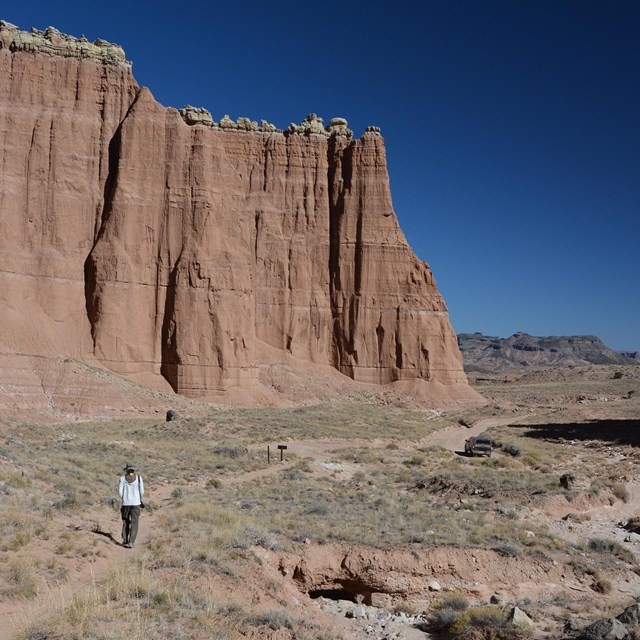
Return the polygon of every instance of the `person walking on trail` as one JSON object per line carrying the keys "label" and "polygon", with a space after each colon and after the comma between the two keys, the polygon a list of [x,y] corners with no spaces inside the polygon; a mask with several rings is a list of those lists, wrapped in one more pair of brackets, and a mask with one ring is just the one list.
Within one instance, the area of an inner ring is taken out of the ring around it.
{"label": "person walking on trail", "polygon": [[128,548],[133,548],[136,540],[141,509],[144,505],[142,498],[144,495],[144,485],[142,477],[138,474],[135,466],[132,462],[127,462],[124,469],[125,473],[119,480],[119,494],[122,500],[121,515],[123,524],[122,529],[122,545]]}

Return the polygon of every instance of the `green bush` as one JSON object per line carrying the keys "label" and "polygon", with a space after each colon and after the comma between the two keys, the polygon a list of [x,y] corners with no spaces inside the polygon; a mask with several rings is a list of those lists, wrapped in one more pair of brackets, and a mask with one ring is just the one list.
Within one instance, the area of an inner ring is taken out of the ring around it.
{"label": "green bush", "polygon": [[468,600],[465,595],[460,593],[456,593],[448,596],[443,599],[439,604],[439,608],[444,609],[451,609],[455,611],[463,611],[469,608],[470,604]]}
{"label": "green bush", "polygon": [[432,630],[437,631],[449,631],[456,623],[461,615],[460,611],[449,608],[443,608],[433,612],[430,616],[430,625]]}
{"label": "green bush", "polygon": [[507,619],[499,607],[491,606],[483,606],[479,607],[470,607],[461,612],[449,608],[440,610],[433,616],[434,628],[436,623],[440,624],[439,630],[447,632],[453,638],[463,640],[520,640],[531,636],[530,630],[512,625]]}

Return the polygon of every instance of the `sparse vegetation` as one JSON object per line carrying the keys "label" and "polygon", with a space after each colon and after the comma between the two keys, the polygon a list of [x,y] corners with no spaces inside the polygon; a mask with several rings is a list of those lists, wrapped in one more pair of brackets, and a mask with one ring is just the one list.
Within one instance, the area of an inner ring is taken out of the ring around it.
{"label": "sparse vegetation", "polygon": [[504,612],[499,607],[491,606],[475,606],[460,608],[454,608],[445,602],[430,616],[430,625],[433,630],[447,633],[450,637],[455,638],[477,640],[519,640],[525,638],[529,638],[533,635],[530,630],[518,627],[508,622]]}
{"label": "sparse vegetation", "polygon": [[618,542],[599,538],[593,538],[588,541],[588,548],[599,553],[605,553],[610,554],[625,562],[631,563],[635,563],[635,556],[632,552],[628,550]]}
{"label": "sparse vegetation", "polygon": [[[627,504],[633,497],[628,485],[640,459],[635,448],[612,439],[603,446],[574,426],[566,439],[559,420],[554,431],[545,431],[539,414],[518,423],[489,428],[488,433],[497,446],[491,459],[469,459],[428,443],[431,432],[458,422],[458,414],[440,415],[394,405],[338,404],[286,409],[215,410],[203,418],[182,418],[168,423],[149,420],[100,421],[62,425],[13,425],[0,440],[0,449],[7,463],[0,472],[0,598],[35,603],[47,590],[70,584],[78,567],[113,554],[114,544],[96,532],[110,532],[118,538],[119,519],[116,483],[124,459],[131,458],[140,466],[154,510],[144,510],[143,527],[153,518],[153,533],[130,566],[113,563],[113,572],[52,607],[53,614],[27,622],[15,639],[46,637],[85,637],[104,624],[126,638],[172,637],[167,630],[180,628],[183,637],[232,638],[241,636],[320,639],[334,636],[301,620],[281,600],[282,584],[291,584],[292,575],[277,571],[274,558],[304,553],[305,545],[357,546],[372,554],[391,549],[409,549],[417,562],[433,549],[480,550],[497,563],[550,567],[563,562],[568,575],[596,598],[620,599],[616,571],[630,581],[639,563],[627,545],[595,535],[575,545],[561,531],[596,525],[589,517],[589,505]],[[460,638],[521,638],[527,633],[509,626],[498,607],[480,607],[472,591],[440,597],[429,613],[432,626]],[[259,604],[233,595],[260,576],[264,585]],[[554,592],[554,606],[580,617],[594,612]],[[499,411],[497,404],[464,414],[470,425]],[[296,450],[297,439],[311,443],[330,438],[320,457],[317,448]],[[289,443],[284,466],[276,459],[275,443]],[[542,514],[548,505],[555,505],[554,525],[548,527]],[[560,487],[559,477],[568,471],[574,476],[570,489]],[[393,602],[395,610],[417,611],[412,601]],[[558,408],[549,390],[547,423]],[[479,566],[470,581],[481,581],[483,566]],[[625,411],[634,411],[635,402],[624,399]],[[271,464],[267,464],[266,445],[271,445]],[[602,381],[614,387],[610,372]]]}
{"label": "sparse vegetation", "polygon": [[605,594],[609,594],[612,589],[612,583],[608,580],[603,578],[599,578],[594,584],[594,590],[600,593]]}

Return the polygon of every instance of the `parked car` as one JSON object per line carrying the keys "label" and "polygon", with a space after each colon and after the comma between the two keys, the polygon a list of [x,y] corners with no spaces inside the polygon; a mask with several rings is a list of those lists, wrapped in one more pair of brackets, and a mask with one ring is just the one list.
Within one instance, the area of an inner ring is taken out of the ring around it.
{"label": "parked car", "polygon": [[485,436],[473,436],[465,440],[465,454],[472,456],[491,456],[492,450],[492,443],[491,439]]}

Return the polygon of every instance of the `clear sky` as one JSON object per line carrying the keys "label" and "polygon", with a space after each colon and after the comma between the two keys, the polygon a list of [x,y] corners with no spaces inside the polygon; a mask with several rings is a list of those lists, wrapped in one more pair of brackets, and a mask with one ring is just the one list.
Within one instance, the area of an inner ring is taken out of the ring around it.
{"label": "clear sky", "polygon": [[34,0],[5,5],[0,17],[25,29],[53,26],[74,36],[100,37],[121,45],[132,62],[134,75],[164,106],[204,105],[217,120],[225,114],[268,120],[282,129],[314,112],[326,119],[345,116],[358,137],[369,123],[380,126],[385,139],[395,209],[410,246],[432,267],[457,332],[478,332],[505,337],[521,330],[535,335],[594,334],[614,349],[640,350],[640,0],[463,0],[303,2],[182,2],[119,0],[104,2]]}

